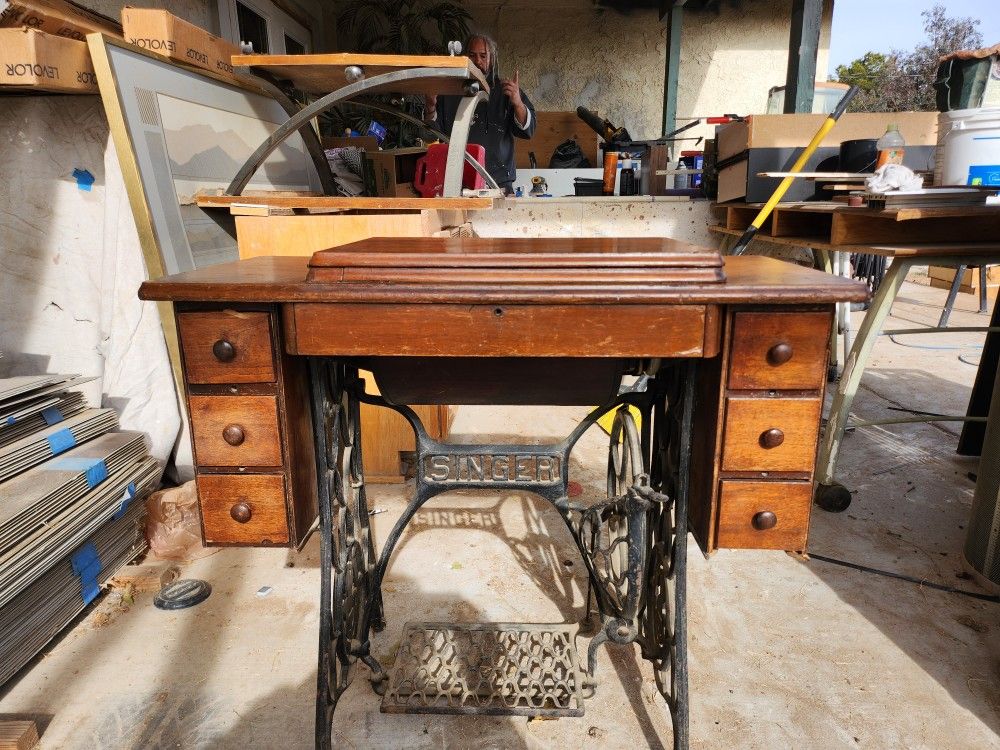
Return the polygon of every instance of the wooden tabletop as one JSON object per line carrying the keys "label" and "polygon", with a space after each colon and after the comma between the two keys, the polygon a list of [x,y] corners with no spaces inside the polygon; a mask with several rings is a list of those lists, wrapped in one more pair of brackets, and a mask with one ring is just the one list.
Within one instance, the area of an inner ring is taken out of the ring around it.
{"label": "wooden tabletop", "polygon": [[496,285],[486,290],[480,286],[442,285],[311,283],[307,281],[308,257],[261,257],[208,267],[144,283],[138,292],[141,299],[200,302],[319,302],[499,304],[594,304],[622,305],[656,303],[667,304],[824,304],[841,301],[866,301],[869,296],[867,285],[786,262],[764,257],[742,256],[724,258],[725,283],[648,283],[610,287],[606,284],[563,288],[551,283],[535,285]]}
{"label": "wooden tabletop", "polygon": [[350,84],[345,75],[345,69],[350,66],[361,66],[368,80],[382,74],[417,68],[430,68],[442,71],[442,76],[430,76],[372,89],[365,93],[385,92],[429,94],[462,94],[466,81],[475,80],[488,92],[489,87],[481,71],[466,56],[381,55],[349,53],[295,55],[232,55],[232,66],[250,66],[264,71],[277,78],[290,81],[298,90],[315,95],[324,95]]}

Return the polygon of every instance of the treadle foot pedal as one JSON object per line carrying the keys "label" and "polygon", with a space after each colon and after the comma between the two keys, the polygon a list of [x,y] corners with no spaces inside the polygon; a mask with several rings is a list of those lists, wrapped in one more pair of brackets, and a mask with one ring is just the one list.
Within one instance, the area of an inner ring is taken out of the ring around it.
{"label": "treadle foot pedal", "polygon": [[582,689],[583,674],[574,644],[575,626],[542,624],[500,623],[459,623],[410,622],[406,624],[381,707],[381,712],[539,716],[582,716],[584,712]]}

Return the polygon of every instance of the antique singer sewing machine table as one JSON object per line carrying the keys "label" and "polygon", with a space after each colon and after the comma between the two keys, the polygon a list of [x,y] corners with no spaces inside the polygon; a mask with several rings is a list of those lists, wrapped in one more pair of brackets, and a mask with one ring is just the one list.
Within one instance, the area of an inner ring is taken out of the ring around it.
{"label": "antique singer sewing machine table", "polygon": [[[686,747],[688,720],[685,599],[686,538],[689,527],[706,553],[721,547],[805,550],[831,321],[835,302],[866,300],[865,285],[764,257],[723,258],[709,250],[661,239],[373,239],[299,258],[254,258],[144,283],[141,298],[173,301],[181,345],[205,542],[214,545],[298,545],[319,516],[322,564],[316,741],[329,748],[336,702],[363,661],[385,711],[580,716],[596,688],[596,653],[602,645],[638,644],[671,711],[675,747]],[[588,642],[574,624],[408,623],[391,671],[371,655],[370,632],[384,628],[381,585],[395,546],[416,510],[441,492],[466,488],[531,491],[550,502],[568,525],[590,579],[587,612],[599,620]],[[444,444],[430,439],[408,403],[599,405],[563,442],[552,445]],[[360,401],[398,411],[417,434],[414,497],[386,539],[378,545],[370,532],[358,419]],[[575,443],[600,416],[613,410],[606,500],[589,505],[568,498],[569,457]],[[382,396],[367,395],[358,368],[372,371]],[[638,386],[620,390],[623,375],[639,375]]]}

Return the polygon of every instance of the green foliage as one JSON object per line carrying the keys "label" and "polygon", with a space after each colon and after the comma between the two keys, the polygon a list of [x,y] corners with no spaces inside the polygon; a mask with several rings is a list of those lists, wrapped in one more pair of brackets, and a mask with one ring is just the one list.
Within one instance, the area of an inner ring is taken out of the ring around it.
{"label": "green foliage", "polygon": [[337,22],[341,46],[349,46],[360,52],[404,54],[446,54],[447,42],[454,40],[464,42],[469,33],[470,12],[455,2],[424,0],[349,0],[342,6]]}
{"label": "green foliage", "polygon": [[910,52],[894,50],[887,54],[869,52],[848,65],[837,66],[837,81],[859,86],[861,90],[852,102],[850,111],[936,111],[934,82],[940,57],[962,49],[972,49],[983,46],[983,38],[978,30],[979,20],[972,18],[948,18],[945,6],[937,4],[922,13],[926,40]]}
{"label": "green foliage", "polygon": [[872,91],[878,84],[891,62],[886,55],[875,52],[869,52],[860,58],[855,60],[848,65],[840,65],[836,67],[837,81],[851,85],[857,86],[863,91]]}

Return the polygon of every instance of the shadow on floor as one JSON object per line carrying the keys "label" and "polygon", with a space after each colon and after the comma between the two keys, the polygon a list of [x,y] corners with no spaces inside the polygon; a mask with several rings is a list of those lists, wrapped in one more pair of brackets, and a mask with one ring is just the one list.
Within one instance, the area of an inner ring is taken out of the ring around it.
{"label": "shadow on floor", "polygon": [[[962,554],[974,483],[967,475],[977,469],[978,460],[954,455],[957,440],[951,432],[932,425],[892,425],[863,428],[847,434],[841,453],[836,477],[855,494],[851,507],[842,514],[828,514],[814,506],[808,548],[813,553],[986,594],[963,571]],[[857,610],[938,683],[960,705],[996,731],[1000,731],[1000,672],[995,649],[1000,639],[1000,605],[927,588],[814,560],[804,564],[846,603]],[[947,394],[952,402],[967,400],[968,388],[919,370],[878,370],[875,391],[890,390],[892,400],[906,408],[933,410],[927,402],[937,394]],[[853,411],[865,418],[894,418],[907,413],[889,409],[891,405],[862,392]],[[828,623],[830,638],[838,638],[836,622]]]}

